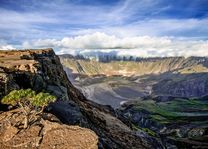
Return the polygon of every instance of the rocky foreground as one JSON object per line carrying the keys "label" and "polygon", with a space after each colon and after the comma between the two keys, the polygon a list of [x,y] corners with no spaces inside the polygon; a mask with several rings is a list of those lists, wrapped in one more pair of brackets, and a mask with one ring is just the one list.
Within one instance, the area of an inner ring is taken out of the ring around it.
{"label": "rocky foreground", "polygon": [[[0,51],[0,99],[9,92],[14,89],[30,88],[36,91],[46,91],[56,96],[58,100],[55,104],[51,104],[46,110],[56,115],[63,123],[70,125],[77,125],[91,129],[99,136],[99,148],[126,148],[124,149],[133,148],[164,148],[159,141],[148,135],[143,131],[139,129],[136,131],[117,118],[117,115],[114,110],[107,106],[103,106],[87,100],[71,83],[68,79],[66,73],[65,73],[58,57],[52,49],[45,49],[41,50],[33,50],[11,51]],[[86,130],[81,128],[56,125],[57,129],[50,131],[44,131],[39,129],[50,127],[51,123],[47,123],[47,120],[39,126],[35,125],[25,132],[16,132],[18,131],[13,125],[9,131],[14,130],[13,134],[5,133],[12,136],[9,136],[0,135],[4,137],[8,137],[2,144],[11,146],[15,141],[11,139],[20,138],[16,136],[26,133],[29,133],[27,138],[29,140],[33,137],[30,131],[35,131],[38,137],[40,133],[47,133],[42,138],[40,146],[47,145],[42,148],[50,148],[48,143],[58,147],[60,142],[56,142],[55,138],[50,138],[50,133],[56,135],[63,135],[62,130],[57,130],[61,127],[65,130],[63,131],[74,133],[73,130],[77,128],[76,134],[83,131],[83,134]],[[76,135],[71,135],[71,139],[75,139],[77,141],[86,142],[86,136],[82,140],[76,139]],[[8,110],[4,105],[0,105],[0,110]],[[97,141],[95,136],[90,139],[94,144]],[[36,144],[26,140],[29,146]],[[3,120],[5,113],[0,114],[2,120]],[[24,145],[24,142],[22,143],[20,139],[18,143]],[[2,129],[4,134],[7,129]],[[63,142],[70,143],[64,139]],[[10,144],[6,143],[11,140]],[[93,134],[91,130],[89,134]],[[62,148],[69,148],[65,146]]]}
{"label": "rocky foreground", "polygon": [[[43,118],[39,117],[36,117],[36,121],[33,122],[30,127],[26,129],[22,129],[22,119],[24,119],[23,115],[19,114],[18,110],[14,110],[9,112],[5,112],[0,115],[0,149],[15,149],[19,148],[20,149],[24,148],[29,149],[38,149],[36,148],[47,149],[52,148],[73,149],[77,148],[82,149],[94,149],[98,148],[97,144],[98,142],[98,138],[96,134],[92,131],[88,129],[82,128],[78,126],[70,126],[64,125],[54,116],[50,114],[43,114]],[[41,119],[40,121],[37,119]]]}

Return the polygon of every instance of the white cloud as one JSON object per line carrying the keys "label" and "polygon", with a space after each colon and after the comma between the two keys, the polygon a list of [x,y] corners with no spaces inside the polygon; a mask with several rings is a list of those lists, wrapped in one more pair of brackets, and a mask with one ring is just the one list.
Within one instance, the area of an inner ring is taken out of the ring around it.
{"label": "white cloud", "polygon": [[11,45],[0,45],[0,50],[8,50],[17,49]]}
{"label": "white cloud", "polygon": [[83,35],[83,36],[70,37],[66,37],[60,40],[54,39],[42,39],[36,40],[29,42],[28,41],[23,43],[23,48],[35,48],[52,47],[59,50],[56,52],[60,54],[66,53],[70,53],[74,54],[78,51],[80,52],[99,51],[103,52],[116,51],[120,55],[126,55],[143,56],[147,57],[148,56],[208,56],[208,40],[184,40],[186,39],[181,40],[180,38],[162,37],[139,36],[129,37],[125,37],[123,38],[112,35],[108,35],[104,33],[96,32],[97,33]]}
{"label": "white cloud", "polygon": [[24,48],[35,47],[47,47],[49,46],[54,47],[76,49],[105,49],[114,48],[129,49],[148,46],[154,47],[152,46],[157,47],[157,43],[159,45],[168,45],[171,41],[171,40],[165,37],[159,37],[139,36],[131,37],[119,38],[113,35],[108,35],[104,33],[96,32],[96,33],[73,37],[66,37],[61,40],[51,39],[35,40],[31,42],[24,42],[23,45]]}
{"label": "white cloud", "polygon": [[4,40],[0,39],[0,50],[7,50],[16,49],[13,45],[9,44]]}

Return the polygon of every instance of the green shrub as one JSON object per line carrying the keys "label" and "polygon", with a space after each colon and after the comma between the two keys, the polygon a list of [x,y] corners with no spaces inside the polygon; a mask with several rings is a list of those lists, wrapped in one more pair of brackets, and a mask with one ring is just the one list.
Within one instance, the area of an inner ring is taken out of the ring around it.
{"label": "green shrub", "polygon": [[35,115],[37,115],[42,114],[42,113],[44,109],[49,103],[54,102],[55,102],[56,98],[56,97],[49,94],[50,93],[45,93],[41,92],[37,94],[36,92],[30,89],[23,89],[19,90],[14,90],[12,91],[1,100],[2,103],[14,106],[18,106],[21,110],[25,117],[24,128],[27,128],[31,118],[32,117]]}

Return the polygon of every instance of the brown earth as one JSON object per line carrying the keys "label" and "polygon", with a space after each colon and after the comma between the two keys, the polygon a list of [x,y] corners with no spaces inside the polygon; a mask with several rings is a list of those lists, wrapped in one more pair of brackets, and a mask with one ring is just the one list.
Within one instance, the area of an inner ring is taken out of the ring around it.
{"label": "brown earth", "polygon": [[97,144],[98,142],[98,138],[96,134],[92,131],[88,129],[77,126],[69,126],[61,124],[53,115],[49,114],[44,114],[44,118],[39,121],[40,117],[37,117],[37,120],[32,123],[28,129],[22,129],[22,122],[23,116],[16,110],[8,112],[2,113],[0,116],[0,148],[3,149],[41,149],[94,149],[98,148]]}

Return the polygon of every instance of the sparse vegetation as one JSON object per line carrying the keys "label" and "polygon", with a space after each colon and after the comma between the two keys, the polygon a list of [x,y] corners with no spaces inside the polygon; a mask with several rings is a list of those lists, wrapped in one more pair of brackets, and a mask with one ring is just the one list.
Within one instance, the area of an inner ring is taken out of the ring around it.
{"label": "sparse vegetation", "polygon": [[142,129],[144,131],[151,136],[157,137],[157,134],[153,131],[147,128],[143,128],[135,125],[136,124],[132,124],[132,128],[135,130],[141,131]]}
{"label": "sparse vegetation", "polygon": [[56,97],[49,94],[50,93],[45,93],[43,92],[37,93],[34,91],[30,89],[23,89],[19,90],[14,90],[12,91],[1,100],[1,101],[3,104],[7,104],[13,106],[17,106],[19,107],[21,112],[23,113],[25,118],[24,121],[24,128],[27,128],[29,123],[34,115],[37,115],[42,114],[42,113],[44,109],[49,103],[54,102],[55,102],[56,98]]}
{"label": "sparse vegetation", "polygon": [[161,123],[166,124],[174,122],[181,122],[186,121],[191,119],[195,119],[197,117],[203,117],[208,115],[207,111],[208,109],[208,104],[205,102],[198,99],[191,99],[187,100],[178,98],[179,99],[175,98],[177,99],[171,101],[165,102],[156,102],[151,100],[139,101],[138,102],[138,103],[134,105],[134,109],[135,111],[139,111],[143,109],[150,112],[151,113],[150,118]]}

